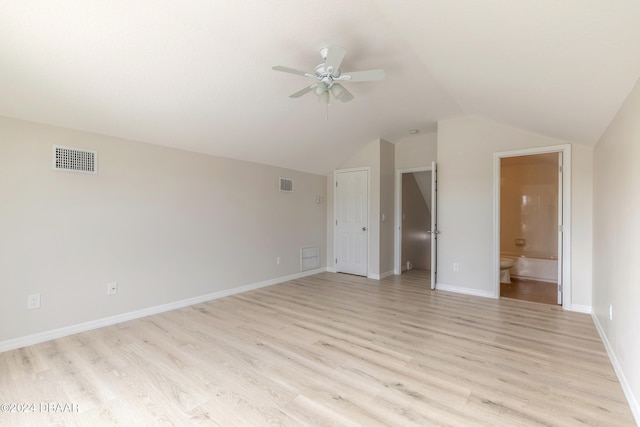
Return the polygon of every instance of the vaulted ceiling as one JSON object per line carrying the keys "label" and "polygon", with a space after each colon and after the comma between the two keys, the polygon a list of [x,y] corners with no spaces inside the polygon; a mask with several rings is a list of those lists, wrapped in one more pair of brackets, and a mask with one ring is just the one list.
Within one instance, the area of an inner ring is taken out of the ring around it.
{"label": "vaulted ceiling", "polygon": [[[432,132],[439,120],[467,115],[475,115],[574,143],[594,145],[640,76],[640,1],[634,0],[430,0],[270,0],[217,1],[213,0],[7,0],[0,2],[0,115],[322,174],[334,169],[344,158],[379,137],[394,142],[407,138],[410,129]],[[313,82],[306,77],[272,71],[272,65],[283,65],[311,72],[322,60],[319,49],[337,43],[347,50],[341,70],[352,71],[382,68],[386,71],[385,81],[343,83],[356,97],[348,103],[321,104],[312,92],[295,100],[287,96]]]}

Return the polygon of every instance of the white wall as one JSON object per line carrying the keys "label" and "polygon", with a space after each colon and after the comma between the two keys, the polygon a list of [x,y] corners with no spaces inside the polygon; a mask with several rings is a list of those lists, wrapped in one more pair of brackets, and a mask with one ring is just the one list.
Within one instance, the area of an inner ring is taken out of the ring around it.
{"label": "white wall", "polygon": [[400,141],[395,144],[395,153],[396,169],[405,169],[425,167],[430,167],[432,161],[436,161],[437,157],[437,133],[428,133],[412,135]]}
{"label": "white wall", "polygon": [[[637,328],[640,323],[640,288],[638,269],[640,261],[640,81],[635,87],[595,148],[594,171],[593,313],[619,377],[635,415],[636,420],[640,425],[640,408],[637,403],[640,396],[640,335]],[[609,305],[613,305],[613,319],[609,319]]]}
{"label": "white wall", "polygon": [[572,229],[571,262],[573,267],[571,272],[572,294],[572,306],[580,311],[589,312],[593,303],[592,294],[593,277],[592,271],[588,266],[597,261],[593,256],[593,163],[594,149],[576,144],[571,146],[572,160],[571,168],[572,176],[571,225]]}
{"label": "white wall", "polygon": [[394,253],[395,193],[395,145],[381,139],[380,148],[381,151],[380,178],[380,250],[379,271],[381,276],[385,277],[393,274],[394,266]]}
{"label": "white wall", "polygon": [[[4,118],[0,118],[0,280],[2,291],[0,302],[0,342],[50,330],[300,273],[299,247],[319,243],[324,254],[326,236],[326,205],[316,203],[316,196],[326,197],[326,177],[251,163],[232,160]],[[52,143],[98,151],[99,175],[74,174],[50,170]],[[282,193],[277,190],[280,176],[295,179],[295,193]],[[41,293],[42,307],[36,310],[26,310],[27,294]],[[118,281],[119,291],[116,296],[107,297],[105,288],[110,281]],[[278,255],[282,262],[276,265]]]}
{"label": "white wall", "polygon": [[[493,296],[494,291],[493,238],[493,153],[528,148],[559,145],[565,142],[474,117],[439,121],[437,146],[438,164],[438,219],[439,223],[438,282],[442,287],[483,296]],[[591,189],[590,168],[592,156],[591,150],[573,145],[577,153],[572,160],[572,167],[579,171],[572,174],[572,222],[577,228],[572,230],[572,248],[590,248],[592,239],[590,205]],[[586,311],[591,305],[591,282],[589,272],[584,272],[572,285],[572,300],[569,305]],[[572,254],[573,271],[591,265],[591,254],[586,250],[579,250]],[[452,263],[459,263],[461,270],[453,272]]]}

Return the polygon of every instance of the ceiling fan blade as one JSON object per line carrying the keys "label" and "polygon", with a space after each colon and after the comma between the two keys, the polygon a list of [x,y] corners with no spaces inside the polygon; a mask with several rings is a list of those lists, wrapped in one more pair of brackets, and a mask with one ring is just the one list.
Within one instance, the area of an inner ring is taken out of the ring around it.
{"label": "ceiling fan blade", "polygon": [[351,72],[342,74],[337,80],[346,81],[356,82],[361,81],[370,81],[381,80],[385,78],[386,73],[381,68],[376,70],[372,70]]}
{"label": "ceiling fan blade", "polygon": [[294,93],[289,96],[291,98],[296,98],[300,97],[305,94],[315,89],[318,85],[318,83],[315,83],[298,91]]}
{"label": "ceiling fan blade", "polygon": [[353,99],[354,97],[344,86],[338,83],[334,83],[330,89],[331,93],[334,97],[336,99],[342,102],[347,102]]}
{"label": "ceiling fan blade", "polygon": [[[329,73],[333,73],[333,72],[338,70],[344,58],[346,51],[342,46],[334,45],[327,48],[327,56],[325,62],[325,68]],[[329,70],[331,66],[331,72]]]}
{"label": "ceiling fan blade", "polygon": [[274,69],[272,70],[290,73],[305,76],[309,76],[314,77],[314,75],[310,73],[288,67],[282,66],[275,66],[271,68]]}

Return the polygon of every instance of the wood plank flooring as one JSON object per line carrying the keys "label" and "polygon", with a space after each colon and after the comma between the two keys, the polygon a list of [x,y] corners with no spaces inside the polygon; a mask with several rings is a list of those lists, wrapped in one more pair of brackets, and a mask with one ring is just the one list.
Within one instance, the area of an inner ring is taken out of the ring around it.
{"label": "wood plank flooring", "polygon": [[[341,274],[321,274],[0,354],[0,403],[35,404],[35,411],[26,413],[0,412],[1,426],[190,426],[575,426],[633,426],[634,419],[589,315],[562,311],[560,307],[505,299],[495,300],[428,289],[425,278],[415,274],[395,276],[379,281]],[[41,403],[76,405],[69,411],[41,411]]]}
{"label": "wood plank flooring", "polygon": [[511,277],[511,283],[500,283],[500,297],[516,299],[553,305],[557,305],[558,297],[558,285],[555,283],[525,279],[515,277]]}

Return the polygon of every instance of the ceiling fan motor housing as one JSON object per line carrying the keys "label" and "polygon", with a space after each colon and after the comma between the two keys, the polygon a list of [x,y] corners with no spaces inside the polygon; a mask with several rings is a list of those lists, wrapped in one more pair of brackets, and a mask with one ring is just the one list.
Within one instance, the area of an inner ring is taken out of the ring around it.
{"label": "ceiling fan motor housing", "polygon": [[332,67],[326,68],[324,63],[318,64],[315,68],[315,73],[318,79],[324,83],[328,87],[332,87],[334,79],[337,79],[340,75],[340,69],[335,70],[334,71]]}

